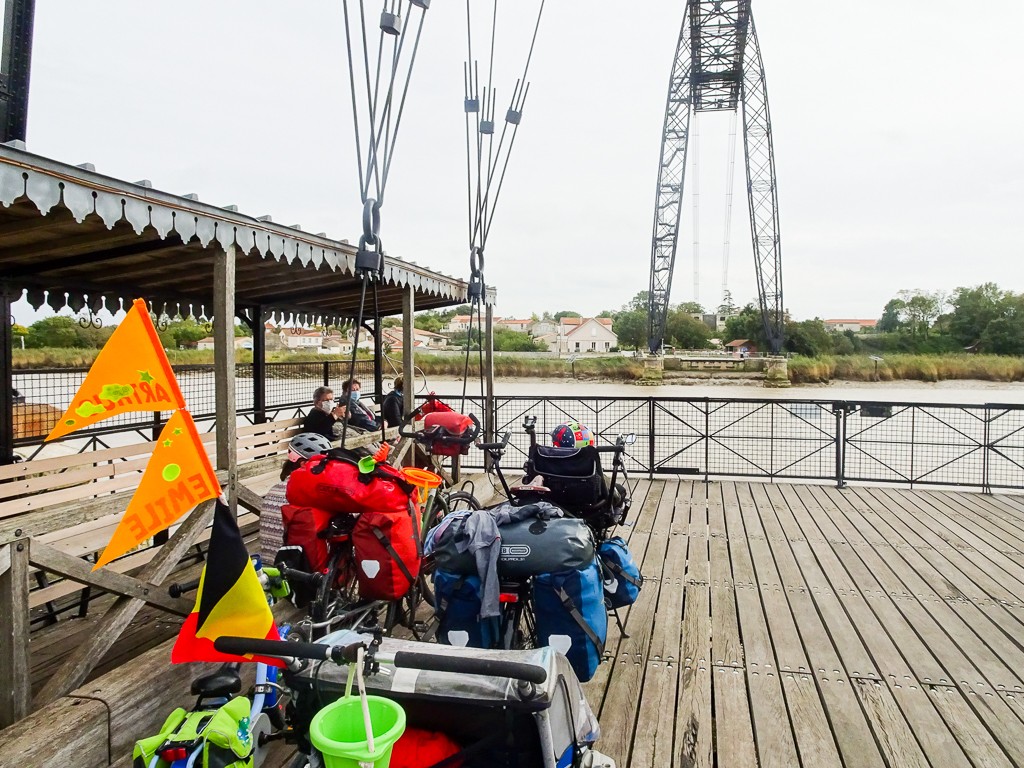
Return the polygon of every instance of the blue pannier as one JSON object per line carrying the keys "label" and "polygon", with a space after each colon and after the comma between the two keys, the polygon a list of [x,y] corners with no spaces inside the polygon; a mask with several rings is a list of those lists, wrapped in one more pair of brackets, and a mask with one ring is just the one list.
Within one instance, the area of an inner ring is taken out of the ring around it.
{"label": "blue pannier", "polygon": [[437,635],[437,642],[455,646],[479,648],[490,648],[496,645],[498,633],[498,618],[479,620],[481,606],[481,583],[477,575],[460,575],[437,569],[433,576],[435,599],[435,611],[439,624]]}
{"label": "blue pannier", "polygon": [[604,598],[601,566],[596,558],[582,569],[543,574],[534,577],[534,603],[537,634],[540,645],[547,645],[563,653],[568,659],[580,681],[585,682],[592,678],[601,659],[607,634],[607,615]]}
{"label": "blue pannier", "polygon": [[643,582],[643,578],[635,561],[624,540],[617,536],[603,542],[598,548],[598,554],[604,573],[604,595],[609,608],[616,609],[631,605],[637,600]]}

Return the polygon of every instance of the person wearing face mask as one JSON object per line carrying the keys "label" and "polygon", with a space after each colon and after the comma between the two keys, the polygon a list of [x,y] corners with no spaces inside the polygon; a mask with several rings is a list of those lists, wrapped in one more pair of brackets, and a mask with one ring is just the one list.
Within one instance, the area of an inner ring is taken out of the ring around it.
{"label": "person wearing face mask", "polygon": [[334,399],[333,390],[328,387],[321,386],[316,389],[313,396],[313,407],[305,417],[303,423],[303,431],[321,435],[330,440],[334,440],[333,429],[335,423],[345,418],[347,409],[345,404],[336,404]]}
{"label": "person wearing face mask", "polygon": [[360,402],[360,394],[361,384],[358,379],[350,379],[343,384],[342,401],[348,405],[348,421],[351,426],[370,431],[380,429],[380,423],[375,414],[367,406]]}
{"label": "person wearing face mask", "polygon": [[403,392],[404,378],[399,376],[394,379],[393,385],[393,389],[384,399],[382,403],[381,412],[382,416],[387,427],[397,427],[402,423],[404,408]]}

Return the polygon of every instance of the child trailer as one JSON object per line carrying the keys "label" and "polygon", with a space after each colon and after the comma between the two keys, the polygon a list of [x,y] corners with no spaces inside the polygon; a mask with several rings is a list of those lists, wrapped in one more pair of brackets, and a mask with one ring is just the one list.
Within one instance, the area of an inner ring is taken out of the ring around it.
{"label": "child trailer", "polygon": [[[593,749],[601,731],[580,684],[566,659],[549,647],[518,651],[492,651],[449,647],[383,637],[379,647],[380,673],[366,676],[367,693],[397,701],[406,712],[407,728],[442,733],[461,746],[461,765],[465,768],[614,768],[613,762]],[[293,696],[293,726],[302,733],[319,710],[344,695],[350,667],[327,663],[310,665],[284,676]],[[440,665],[458,670],[460,664],[488,661],[518,663],[535,682],[504,676],[458,671],[429,671],[425,666],[415,669],[397,667],[390,659],[403,652],[442,661]],[[326,636],[321,643],[333,646],[375,642],[373,636],[344,630]],[[302,747],[310,753],[310,744]],[[309,765],[318,765],[314,757]]]}

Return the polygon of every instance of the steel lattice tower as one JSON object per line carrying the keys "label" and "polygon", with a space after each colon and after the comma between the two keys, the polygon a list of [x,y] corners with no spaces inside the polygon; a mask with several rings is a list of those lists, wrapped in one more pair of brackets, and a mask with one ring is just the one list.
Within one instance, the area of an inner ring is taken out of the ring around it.
{"label": "steel lattice tower", "polygon": [[660,161],[653,233],[649,307],[649,345],[652,352],[659,351],[663,343],[679,229],[679,216],[684,186],[691,113],[742,109],[747,193],[760,306],[765,332],[772,353],[780,352],[783,342],[784,317],[777,192],[771,127],[763,64],[748,0],[687,0],[669,85]]}
{"label": "steel lattice tower", "polygon": [[0,47],[0,142],[26,139],[26,133],[31,55],[35,0],[6,0],[0,7],[3,11],[2,43]]}

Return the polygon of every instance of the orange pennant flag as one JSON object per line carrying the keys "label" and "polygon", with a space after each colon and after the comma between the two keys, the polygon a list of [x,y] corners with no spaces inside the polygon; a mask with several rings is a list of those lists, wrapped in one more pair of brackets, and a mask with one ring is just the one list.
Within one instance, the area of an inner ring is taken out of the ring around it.
{"label": "orange pennant flag", "polygon": [[144,301],[137,298],[125,317],[103,347],[67,410],[46,439],[52,440],[121,413],[132,411],[171,411],[186,407],[185,403]]}
{"label": "orange pennant flag", "polygon": [[162,431],[136,491],[119,525],[95,566],[94,570],[128,552],[157,533],[166,529],[201,502],[218,497],[221,489],[192,419],[188,411],[178,409],[170,418]]}

